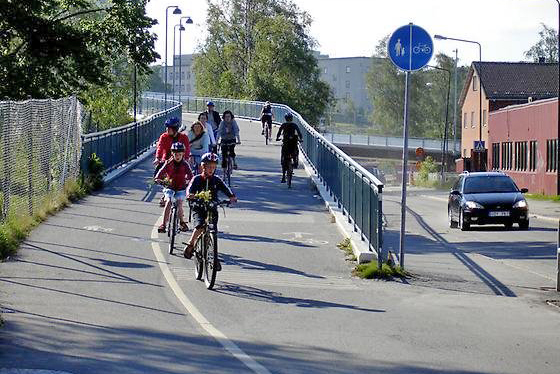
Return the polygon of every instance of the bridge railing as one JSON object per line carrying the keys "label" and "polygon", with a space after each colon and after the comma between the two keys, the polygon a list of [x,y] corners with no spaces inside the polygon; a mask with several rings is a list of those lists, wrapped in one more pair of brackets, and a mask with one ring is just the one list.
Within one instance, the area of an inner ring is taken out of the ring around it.
{"label": "bridge railing", "polygon": [[[403,137],[397,137],[377,136],[369,135],[338,134],[328,133],[324,133],[323,136],[332,143],[338,144],[377,146],[393,147],[402,149],[403,145]],[[419,147],[429,150],[441,150],[444,142],[436,139],[414,138],[409,138],[408,143],[409,149],[415,149]],[[455,148],[453,140],[447,140],[447,148],[451,153],[454,149],[460,150],[460,142],[455,142]]]}
{"label": "bridge railing", "polygon": [[[339,149],[307,123],[299,113],[285,105],[279,104],[272,104],[275,121],[282,121],[285,113],[290,112],[294,114],[294,121],[298,124],[303,135],[302,149],[307,159],[332,197],[354,228],[368,245],[371,251],[377,252],[379,263],[383,259],[382,244],[382,195],[383,183],[351,158]],[[213,101],[217,111],[231,110],[236,117],[249,118],[258,121],[263,102],[249,101],[203,97],[184,97],[183,102],[183,109],[190,112],[201,112],[206,110],[206,101]]]}
{"label": "bridge railing", "polygon": [[140,101],[138,106],[140,115],[147,115],[142,120],[108,130],[82,135],[82,146],[81,167],[82,171],[87,171],[87,167],[90,156],[94,153],[102,160],[105,167],[106,172],[111,171],[137,157],[154,145],[163,131],[164,123],[168,117],[175,116],[181,119],[181,105],[179,102],[167,100],[169,109],[165,110],[165,102],[161,99],[150,97],[143,97]]}

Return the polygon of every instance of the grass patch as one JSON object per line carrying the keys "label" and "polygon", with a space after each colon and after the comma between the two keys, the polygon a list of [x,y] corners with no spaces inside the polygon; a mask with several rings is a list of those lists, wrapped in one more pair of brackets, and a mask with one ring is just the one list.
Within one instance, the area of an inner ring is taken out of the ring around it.
{"label": "grass patch", "polygon": [[529,199],[545,201],[560,202],[560,195],[548,195],[540,194],[528,193],[524,195]]}
{"label": "grass patch", "polygon": [[385,262],[380,270],[378,267],[377,261],[373,261],[371,262],[357,265],[352,274],[364,279],[382,279],[391,280],[395,278],[405,278],[409,276],[409,273],[407,272],[399,266],[395,267],[390,265]]}
{"label": "grass patch", "polygon": [[35,226],[47,219],[48,216],[57,212],[67,206],[72,202],[76,201],[83,197],[91,190],[78,180],[71,180],[66,183],[61,191],[46,195],[42,203],[37,209],[33,216],[19,214],[10,214],[0,225],[0,261],[15,254],[20,244],[27,236]]}
{"label": "grass patch", "polygon": [[352,244],[351,243],[350,238],[345,238],[344,240],[337,244],[337,247],[343,251],[346,255],[350,261],[356,261],[356,257],[353,252]]}
{"label": "grass patch", "polygon": [[455,182],[455,179],[451,179],[444,182],[437,180],[436,181],[415,179],[413,182],[413,185],[420,187],[435,188],[433,189],[449,191],[452,187]]}

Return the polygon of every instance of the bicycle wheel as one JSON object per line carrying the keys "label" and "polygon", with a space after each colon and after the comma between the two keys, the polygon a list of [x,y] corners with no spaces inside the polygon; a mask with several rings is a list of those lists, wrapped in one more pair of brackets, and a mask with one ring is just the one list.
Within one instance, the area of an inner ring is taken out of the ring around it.
{"label": "bicycle wheel", "polygon": [[197,280],[201,280],[202,278],[203,273],[204,255],[204,248],[202,239],[204,236],[203,234],[197,241],[195,245],[194,252],[195,274],[195,279]]}
{"label": "bicycle wheel", "polygon": [[170,228],[169,233],[170,231],[169,242],[169,254],[173,254],[175,239],[177,232],[178,222],[177,207],[176,203],[174,203],[172,208],[170,220]]}
{"label": "bicycle wheel", "polygon": [[288,188],[292,188],[291,187],[293,172],[293,165],[291,156],[288,160],[287,165],[287,184]]}
{"label": "bicycle wheel", "polygon": [[204,268],[204,281],[207,289],[212,289],[215,283],[217,271],[218,252],[217,243],[217,237],[215,233],[206,233],[204,236],[205,243],[204,245],[205,249]]}
{"label": "bicycle wheel", "polygon": [[268,124],[265,124],[265,129],[264,133],[265,139],[265,145],[268,145],[269,137],[269,129]]}
{"label": "bicycle wheel", "polygon": [[233,164],[232,157],[230,156],[228,156],[227,166],[226,173],[226,177],[228,186],[231,187],[231,176],[233,168]]}

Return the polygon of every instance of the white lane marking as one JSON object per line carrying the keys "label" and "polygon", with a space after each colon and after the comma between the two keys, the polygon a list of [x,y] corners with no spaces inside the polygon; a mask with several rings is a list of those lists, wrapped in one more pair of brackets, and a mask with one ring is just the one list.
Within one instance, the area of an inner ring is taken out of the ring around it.
{"label": "white lane marking", "polygon": [[87,226],[83,227],[84,229],[89,231],[104,232],[110,232],[114,230],[111,228],[104,228],[100,226],[97,226],[93,225],[95,226]]}
{"label": "white lane marking", "polygon": [[[255,373],[262,374],[272,374],[267,369],[256,361],[242,350],[234,343],[226,337],[226,335],[212,325],[187,297],[178,284],[169,267],[163,255],[160,247],[157,242],[152,242],[152,246],[153,252],[159,264],[161,270],[168,284],[171,288],[175,295],[187,311],[206,332],[213,337],[229,352]],[[158,239],[157,229],[159,220],[152,229],[151,239]]]}

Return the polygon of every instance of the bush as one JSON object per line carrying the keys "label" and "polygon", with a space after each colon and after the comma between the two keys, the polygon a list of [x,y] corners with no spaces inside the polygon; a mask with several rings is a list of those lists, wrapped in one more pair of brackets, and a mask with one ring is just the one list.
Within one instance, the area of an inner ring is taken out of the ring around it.
{"label": "bush", "polygon": [[86,175],[81,178],[83,186],[88,192],[100,190],[103,186],[103,180],[104,166],[102,161],[94,152],[88,160],[88,170]]}
{"label": "bush", "polygon": [[421,163],[420,169],[418,174],[419,176],[419,181],[422,182],[427,182],[430,173],[433,173],[438,171],[438,166],[435,162],[433,158],[431,156],[427,156],[425,160]]}
{"label": "bush", "polygon": [[377,261],[373,261],[371,262],[357,265],[354,270],[353,274],[361,278],[368,279],[386,279],[390,280],[394,278],[406,278],[409,274],[403,269],[399,266],[393,266],[387,263],[382,264],[382,268],[380,270],[378,267]]}

